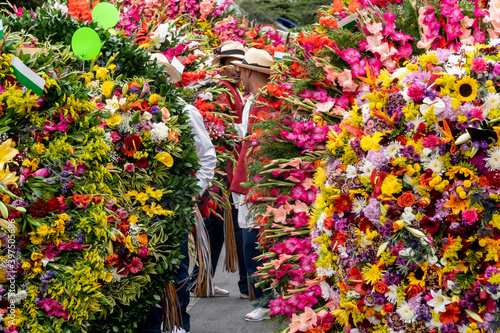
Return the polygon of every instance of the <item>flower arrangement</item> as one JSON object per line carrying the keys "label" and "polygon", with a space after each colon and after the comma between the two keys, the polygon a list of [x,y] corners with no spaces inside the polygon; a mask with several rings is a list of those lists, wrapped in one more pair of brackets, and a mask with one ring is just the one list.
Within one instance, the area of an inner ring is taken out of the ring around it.
{"label": "flower arrangement", "polygon": [[497,226],[497,156],[498,104],[494,102],[498,92],[493,83],[496,79],[498,44],[464,47],[458,51],[439,49],[414,58],[391,74],[384,70],[369,89],[356,95],[356,105],[345,114],[343,122],[330,133],[327,145],[332,154],[316,171],[315,180],[320,189],[312,216],[312,230],[313,246],[318,256],[316,263],[318,278],[323,279],[322,307],[329,309],[335,317],[335,322],[350,332],[455,332],[479,330],[492,333],[498,329],[498,313]]}

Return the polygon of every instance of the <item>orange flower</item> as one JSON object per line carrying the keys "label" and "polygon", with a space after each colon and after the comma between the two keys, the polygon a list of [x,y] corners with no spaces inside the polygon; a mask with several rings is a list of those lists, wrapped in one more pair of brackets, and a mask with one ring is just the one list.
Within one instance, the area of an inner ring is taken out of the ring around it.
{"label": "orange flower", "polygon": [[93,9],[99,2],[97,1],[91,2],[87,0],[69,0],[68,3],[68,12],[71,16],[76,18],[82,21],[91,21],[92,17],[92,12],[91,8]]}
{"label": "orange flower", "polygon": [[351,0],[349,3],[348,10],[349,12],[354,13],[360,9],[361,8],[360,3],[356,0]]}
{"label": "orange flower", "polygon": [[459,318],[458,315],[461,313],[460,308],[458,302],[454,302],[446,306],[446,312],[442,313],[440,316],[440,321],[445,324],[452,322],[454,323],[458,322]]}
{"label": "orange flower", "polygon": [[375,281],[374,287],[377,292],[383,294],[387,292],[389,290],[386,284],[382,281],[377,281],[376,283]]}
{"label": "orange flower", "polygon": [[450,198],[444,205],[444,207],[453,209],[452,210],[453,214],[457,215],[466,208],[466,201],[459,200],[461,199],[452,193],[450,194]]}
{"label": "orange flower", "polygon": [[332,3],[331,7],[333,11],[332,13],[336,13],[342,11],[344,9],[344,5],[342,1],[338,0],[334,0],[333,5]]}
{"label": "orange flower", "polygon": [[144,234],[140,234],[138,237],[138,243],[143,246],[144,246],[148,243],[148,239],[146,235]]}
{"label": "orange flower", "polygon": [[399,198],[398,196],[397,202],[400,207],[411,207],[415,202],[415,198],[412,192],[408,191],[406,192],[404,192]]}

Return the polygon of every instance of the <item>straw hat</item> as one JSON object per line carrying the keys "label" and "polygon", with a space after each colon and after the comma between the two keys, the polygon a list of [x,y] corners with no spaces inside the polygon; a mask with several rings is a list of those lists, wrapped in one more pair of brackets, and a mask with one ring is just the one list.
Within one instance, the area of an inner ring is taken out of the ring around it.
{"label": "straw hat", "polygon": [[245,51],[244,46],[239,42],[231,41],[229,41],[222,44],[220,52],[212,61],[212,65],[216,65],[219,64],[221,59],[227,57],[232,57],[237,58],[242,60],[244,59]]}
{"label": "straw hat", "polygon": [[273,63],[273,59],[268,52],[260,49],[250,48],[246,53],[244,58],[241,62],[239,61],[233,61],[232,64],[237,65],[241,67],[267,74],[271,74],[274,72],[270,69]]}
{"label": "straw hat", "polygon": [[175,83],[179,81],[180,79],[180,75],[176,68],[173,65],[172,66],[168,60],[163,54],[159,53],[153,53],[155,54],[151,54],[150,59],[151,61],[156,60],[158,64],[166,66],[166,71],[169,76],[169,80],[171,83]]}

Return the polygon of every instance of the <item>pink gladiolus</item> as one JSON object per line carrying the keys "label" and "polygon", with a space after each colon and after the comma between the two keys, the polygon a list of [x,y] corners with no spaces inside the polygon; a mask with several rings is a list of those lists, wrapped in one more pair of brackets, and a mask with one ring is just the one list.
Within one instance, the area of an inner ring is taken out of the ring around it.
{"label": "pink gladiolus", "polygon": [[40,169],[37,170],[37,171],[32,174],[32,176],[36,177],[37,176],[45,177],[49,175],[49,173],[50,173],[48,169],[44,168]]}

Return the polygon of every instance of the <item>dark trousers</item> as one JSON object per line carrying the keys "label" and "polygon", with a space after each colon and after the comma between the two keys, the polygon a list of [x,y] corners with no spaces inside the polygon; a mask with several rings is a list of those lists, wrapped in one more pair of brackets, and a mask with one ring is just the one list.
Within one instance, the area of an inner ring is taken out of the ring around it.
{"label": "dark trousers", "polygon": [[186,234],[185,240],[180,246],[180,254],[185,257],[180,260],[180,265],[177,273],[175,285],[177,291],[177,295],[179,302],[181,310],[182,318],[182,326],[186,331],[190,331],[190,316],[187,312],[187,308],[189,304],[190,300],[190,294],[188,290],[188,286],[187,279],[189,275],[189,264],[188,241],[188,234]]}
{"label": "dark trousers", "polygon": [[253,276],[257,271],[258,264],[260,263],[253,259],[263,253],[257,248],[258,242],[258,237],[259,229],[243,229],[243,248],[244,252],[246,269],[248,274],[250,278],[250,282],[253,288],[256,298],[254,304],[258,307],[269,307],[270,292],[265,292],[259,287],[255,287],[255,283],[259,280]]}
{"label": "dark trousers", "polygon": [[[187,289],[187,283],[184,283],[189,274],[189,266],[188,239],[188,234],[186,234],[185,241],[180,246],[180,254],[185,257],[180,260],[180,265],[178,271],[177,270],[176,283],[177,295],[181,309],[182,319],[182,326],[186,331],[190,331],[190,315],[186,312],[190,301],[190,295]],[[162,313],[162,309],[158,307],[151,307],[149,313],[147,322],[141,324],[142,328],[139,329],[143,333],[161,333]]]}

